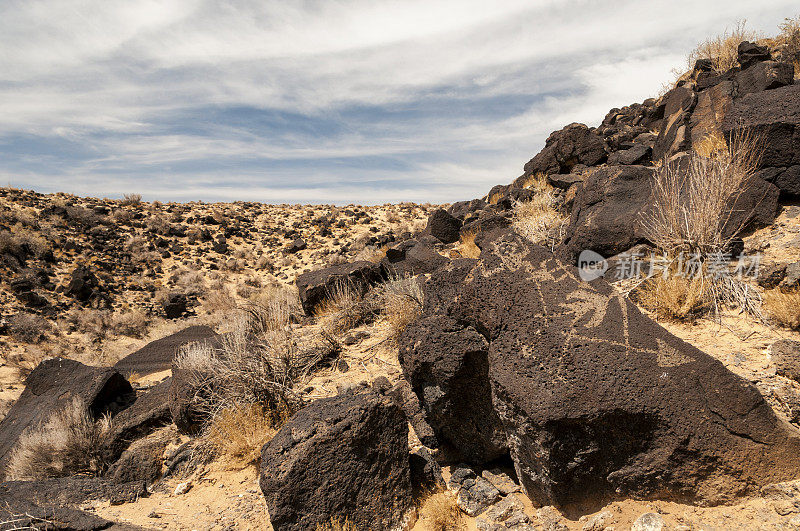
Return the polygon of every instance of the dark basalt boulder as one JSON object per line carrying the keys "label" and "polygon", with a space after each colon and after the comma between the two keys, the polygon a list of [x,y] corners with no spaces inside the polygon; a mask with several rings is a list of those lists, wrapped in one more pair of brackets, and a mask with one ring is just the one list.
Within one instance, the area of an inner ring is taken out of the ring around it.
{"label": "dark basalt boulder", "polygon": [[745,94],[769,90],[792,84],[794,76],[794,68],[791,63],[772,61],[759,62],[748,68],[736,74],[735,79],[737,95],[741,96]]}
{"label": "dark basalt boulder", "polygon": [[664,119],[657,139],[653,147],[653,160],[658,161],[669,158],[679,152],[688,150],[691,144],[690,125],[689,121],[692,112],[697,102],[697,95],[692,89],[684,86],[680,86],[671,90],[662,97],[664,108]]}
{"label": "dark basalt boulder", "polygon": [[727,138],[743,129],[749,131],[758,141],[763,151],[760,167],[762,171],[759,176],[773,183],[784,193],[794,195],[800,194],[800,85],[791,85],[770,90],[747,94],[737,99],[723,122],[722,128]]}
{"label": "dark basalt boulder", "polygon": [[365,293],[369,286],[382,280],[381,268],[377,264],[367,261],[356,261],[358,262],[347,263],[301,274],[297,277],[296,282],[302,307],[307,315],[311,315],[316,307],[332,294],[339,285],[343,284],[352,289]]}
{"label": "dark basalt boulder", "polygon": [[443,209],[438,209],[429,216],[427,226],[423,233],[432,235],[443,243],[447,244],[456,242],[459,238],[459,231],[462,225],[462,221],[453,216]]}
{"label": "dark basalt boulder", "polygon": [[[423,318],[428,327],[415,326],[403,337],[403,371],[413,375],[421,371],[407,353],[438,341],[440,336],[478,333],[483,338],[493,410],[499,418],[518,476],[529,497],[537,504],[563,506],[609,495],[672,499],[713,505],[758,491],[760,486],[797,477],[800,472],[800,434],[779,419],[752,384],[728,371],[720,362],[668,333],[602,280],[585,283],[578,278],[574,268],[559,261],[543,247],[532,245],[514,234],[491,241],[473,267],[439,271],[426,285]],[[453,348],[429,349],[427,375],[450,369]],[[419,378],[415,390],[424,404],[436,381]],[[482,439],[480,426],[473,427],[473,439]]]}
{"label": "dark basalt boulder", "polygon": [[217,335],[210,327],[202,325],[194,325],[186,328],[178,332],[149,343],[140,349],[126,356],[115,364],[114,368],[121,372],[134,373],[145,375],[170,369],[174,358],[180,348],[187,344],[213,338]]}
{"label": "dark basalt boulder", "polygon": [[431,273],[449,262],[448,258],[438,253],[430,240],[437,241],[430,236],[421,236],[420,238],[406,241],[388,250],[385,257],[381,261],[380,266],[385,277],[403,277]]}
{"label": "dark basalt boulder", "polygon": [[128,447],[133,442],[172,422],[172,415],[170,409],[169,392],[171,385],[171,378],[168,378],[145,391],[138,393],[133,404],[115,416],[111,432],[108,437],[106,445],[107,461],[112,462],[118,458]]}
{"label": "dark basalt boulder", "polygon": [[182,293],[169,293],[162,302],[161,306],[165,316],[168,319],[177,319],[186,315],[187,315],[189,303],[188,297]]}
{"label": "dark basalt boulder", "polygon": [[606,257],[615,255],[632,247],[646,238],[639,219],[649,204],[651,189],[652,169],[641,166],[609,166],[597,169],[590,174],[578,190],[574,200],[570,222],[566,230],[566,237],[560,251],[567,260],[574,260],[582,250],[590,249]]}
{"label": "dark basalt boulder", "polygon": [[260,480],[273,528],[289,531],[308,530],[327,523],[333,518],[346,519],[357,529],[387,530],[401,527],[413,505],[409,466],[408,429],[405,415],[393,400],[372,391],[360,391],[315,401],[294,415],[262,449]]}
{"label": "dark basalt boulder", "polygon": [[743,41],[738,45],[737,52],[737,60],[742,70],[747,69],[758,62],[768,61],[772,59],[771,55],[767,47],[763,46],[747,41]]}
{"label": "dark basalt boulder", "polygon": [[207,419],[210,413],[202,407],[205,398],[209,396],[213,385],[213,379],[207,374],[195,370],[173,366],[172,375],[169,384],[167,399],[168,406],[172,420],[179,432],[186,434],[193,435],[198,433]]}
{"label": "dark basalt boulder", "polygon": [[542,151],[527,163],[524,168],[525,176],[530,176],[539,173],[550,174],[569,173],[574,165],[581,164],[588,166],[594,166],[604,161],[607,155],[602,138],[594,131],[583,124],[573,123],[558,131],[553,132],[548,138]]}
{"label": "dark basalt boulder", "polygon": [[76,361],[60,358],[53,358],[40,363],[28,377],[25,383],[25,389],[0,424],[0,476],[4,476],[9,457],[19,438],[26,429],[46,422],[50,416],[64,407],[75,398],[82,400],[86,405],[89,414],[96,418],[108,413],[112,415],[127,407],[133,399],[134,394],[131,385],[119,372],[111,368],[90,367]]}
{"label": "dark basalt boulder", "polygon": [[70,280],[65,289],[65,294],[70,296],[81,302],[87,302],[93,299],[102,297],[102,290],[98,278],[88,267],[80,265],[71,274]]}

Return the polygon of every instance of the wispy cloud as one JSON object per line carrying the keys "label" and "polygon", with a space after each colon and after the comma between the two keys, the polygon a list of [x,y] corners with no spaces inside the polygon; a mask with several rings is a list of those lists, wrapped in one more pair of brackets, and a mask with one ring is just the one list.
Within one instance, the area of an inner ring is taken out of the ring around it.
{"label": "wispy cloud", "polygon": [[696,42],[746,17],[752,27],[771,32],[784,16],[793,15],[794,2],[780,0],[756,8],[742,0],[705,2],[673,1],[505,1],[498,4],[471,0],[345,1],[152,1],[6,0],[0,9],[0,183],[51,191],[110,196],[138,190],[148,199],[193,200],[240,199],[288,202],[454,201],[483,194],[491,185],[512,180],[526,160],[540,149],[549,132],[575,120],[596,125],[608,109],[654,96]]}

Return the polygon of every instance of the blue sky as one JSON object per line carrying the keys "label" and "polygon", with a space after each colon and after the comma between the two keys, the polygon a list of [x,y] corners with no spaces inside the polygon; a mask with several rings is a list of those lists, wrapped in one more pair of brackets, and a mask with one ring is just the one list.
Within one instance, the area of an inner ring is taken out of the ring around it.
{"label": "blue sky", "polygon": [[386,2],[354,0],[153,1],[1,0],[0,5],[0,185],[108,197],[140,192],[147,200],[178,201],[255,200],[276,203],[321,203],[448,202],[481,196],[494,184],[511,182],[552,131],[574,121],[597,125],[608,110],[654,96],[697,43],[746,17],[749,27],[772,35],[784,17],[800,15],[796,2],[712,1],[530,1],[415,0]]}

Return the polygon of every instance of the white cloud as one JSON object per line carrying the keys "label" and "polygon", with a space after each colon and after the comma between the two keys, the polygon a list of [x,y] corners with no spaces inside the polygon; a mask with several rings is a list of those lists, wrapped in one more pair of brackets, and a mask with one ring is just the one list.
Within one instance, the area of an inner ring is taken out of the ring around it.
{"label": "white cloud", "polygon": [[[596,125],[609,109],[653,96],[696,42],[745,16],[753,27],[769,32],[797,7],[785,0],[757,6],[743,0],[702,2],[617,0],[613,2],[508,0],[492,3],[474,0],[342,1],[266,1],[155,0],[121,1],[8,0],[0,5],[0,151],[4,140],[20,137],[73,142],[91,154],[73,158],[61,153],[59,171],[37,168],[27,152],[0,171],[17,185],[50,190],[70,188],[86,193],[117,195],[153,180],[153,172],[193,161],[228,164],[228,172],[178,169],[168,182],[150,192],[175,197],[195,193],[211,198],[298,196],[298,200],[321,201],[353,191],[345,185],[352,167],[328,168],[329,158],[383,157],[408,162],[404,175],[374,165],[375,183],[402,178],[406,184],[385,192],[378,184],[356,190],[359,201],[408,200],[427,193],[438,194],[436,200],[460,199],[516,177],[523,163],[540,148],[549,132],[575,120]],[[250,130],[235,122],[206,124],[202,135],[191,131],[207,108],[265,109],[323,122],[341,120],[341,131],[308,135],[288,122],[283,129]],[[528,107],[491,117],[479,106],[515,98],[530,101]],[[268,185],[280,178],[298,182],[292,193]],[[307,161],[304,167],[272,167],[270,161]],[[430,109],[437,104],[454,112],[411,113],[410,108]],[[254,179],[268,184],[259,188],[242,188]],[[347,114],[354,108],[367,108],[359,119]],[[432,178],[444,184],[432,191],[426,185]],[[377,111],[407,110],[390,118]],[[328,188],[311,184],[327,178],[333,183]],[[472,102],[472,106],[452,104],[458,98]],[[194,179],[214,186],[192,187]],[[260,169],[243,163],[261,160]],[[369,108],[378,108],[372,121]]]}

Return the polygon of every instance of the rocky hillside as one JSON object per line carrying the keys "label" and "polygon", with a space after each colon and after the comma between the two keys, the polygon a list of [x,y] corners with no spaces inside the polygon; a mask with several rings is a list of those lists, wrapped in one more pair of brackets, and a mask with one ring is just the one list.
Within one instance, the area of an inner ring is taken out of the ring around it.
{"label": "rocky hillside", "polygon": [[[30,360],[24,389],[0,423],[0,492],[6,528],[106,529],[110,528],[437,529],[790,529],[800,527],[800,247],[800,91],[792,63],[768,46],[737,42],[735,66],[720,72],[718,61],[702,59],[665,95],[609,112],[597,129],[574,123],[553,134],[512,183],[493,187],[486,196],[436,209],[411,205],[357,208],[232,205],[148,205],[3,191],[2,259],[6,360]],[[150,327],[154,343],[119,345],[113,359],[78,354],[109,348],[133,312],[172,326]],[[662,269],[620,275],[631,257],[663,257]],[[577,258],[589,250],[604,274],[587,278]],[[95,333],[85,326],[88,314],[101,321]],[[683,266],[696,255],[696,272],[687,276]],[[41,343],[61,345],[56,358]]]}

